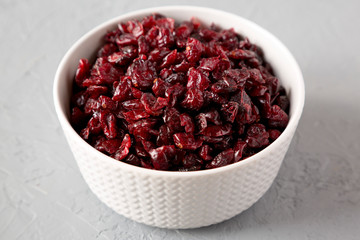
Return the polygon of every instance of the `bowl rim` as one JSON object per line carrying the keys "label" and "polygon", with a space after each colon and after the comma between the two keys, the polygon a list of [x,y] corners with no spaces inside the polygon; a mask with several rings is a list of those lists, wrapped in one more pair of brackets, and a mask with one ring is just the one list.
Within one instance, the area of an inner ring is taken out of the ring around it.
{"label": "bowl rim", "polygon": [[[145,175],[154,175],[158,176],[182,178],[221,174],[228,171],[246,166],[257,159],[267,155],[280,144],[285,141],[287,136],[291,135],[291,130],[296,128],[302,114],[305,100],[305,89],[303,76],[300,68],[294,57],[282,42],[270,32],[253,22],[238,15],[224,11],[206,7],[182,5],[175,5],[173,6],[166,6],[147,8],[126,13],[110,19],[97,26],[86,33],[71,46],[61,60],[56,72],[53,87],[53,99],[56,113],[63,129],[67,133],[85,148],[87,148],[90,153],[108,164],[113,164],[115,167]],[[193,171],[168,171],[149,169],[137,166],[131,165],[122,161],[118,161],[97,150],[80,137],[80,135],[74,130],[61,106],[60,91],[61,73],[66,69],[66,65],[72,55],[80,45],[90,37],[96,33],[111,25],[124,21],[124,19],[130,19],[140,15],[150,14],[155,12],[174,11],[191,11],[206,12],[215,15],[228,15],[232,18],[236,18],[249,27],[255,29],[275,42],[284,55],[290,60],[295,73],[300,81],[296,82],[296,90],[298,93],[298,102],[297,106],[291,105],[292,114],[286,127],[278,139],[259,152],[241,161],[217,168]]]}

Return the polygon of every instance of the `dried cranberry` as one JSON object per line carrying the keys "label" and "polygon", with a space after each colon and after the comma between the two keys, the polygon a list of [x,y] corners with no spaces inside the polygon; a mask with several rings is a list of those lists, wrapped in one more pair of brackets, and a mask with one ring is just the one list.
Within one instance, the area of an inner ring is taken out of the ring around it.
{"label": "dried cranberry", "polygon": [[122,102],[122,105],[124,109],[129,110],[142,109],[144,108],[140,100],[138,99],[131,99],[133,100],[129,100]]}
{"label": "dried cranberry", "polygon": [[144,93],[141,98],[140,100],[143,105],[146,112],[150,115],[157,116],[161,114],[162,114],[163,110],[162,108],[163,108],[168,104],[165,102],[160,102],[150,93]]}
{"label": "dried cranberry", "polygon": [[108,87],[104,86],[100,86],[92,85],[90,86],[86,89],[86,93],[87,97],[95,99],[99,97],[100,95],[107,94],[108,92]]}
{"label": "dried cranberry", "polygon": [[147,119],[143,119],[130,124],[128,126],[129,133],[135,135],[134,132],[141,129],[149,129],[153,128],[156,124],[157,123],[157,119],[151,118],[145,118]]}
{"label": "dried cranberry", "polygon": [[168,106],[170,107],[174,107],[177,103],[179,101],[177,100],[182,98],[185,92],[185,86],[184,86],[179,83],[176,84],[172,86],[167,88],[165,92],[165,95],[168,99]]}
{"label": "dried cranberry", "polygon": [[138,89],[134,87],[131,87],[131,95],[135,98],[140,99],[143,94],[143,92]]}
{"label": "dried cranberry", "polygon": [[105,137],[101,137],[103,138],[98,139],[95,143],[94,147],[98,150],[102,152],[106,152],[110,154],[114,154],[119,148],[122,142],[120,139],[106,139]]}
{"label": "dried cranberry", "polygon": [[123,112],[124,118],[125,118],[127,122],[131,122],[136,121],[143,118],[147,118],[150,117],[150,114],[149,114],[142,109],[135,109],[137,110],[132,110],[127,112]]}
{"label": "dried cranberry", "polygon": [[172,85],[174,85],[178,83],[182,85],[183,84],[186,82],[186,78],[185,74],[180,72],[181,73],[174,73],[170,74],[165,80],[167,84],[168,83]]}
{"label": "dried cranberry", "polygon": [[116,44],[120,47],[122,47],[130,45],[137,45],[137,40],[135,36],[129,33],[127,33],[120,35],[116,40]]}
{"label": "dried cranberry", "polygon": [[129,66],[129,67],[127,71],[127,75],[131,77],[131,79],[133,86],[142,90],[145,90],[152,87],[153,82],[157,76],[156,71],[153,65],[150,61],[143,60],[139,60],[134,62]]}
{"label": "dried cranberry", "polygon": [[268,130],[269,136],[269,138],[271,141],[275,141],[281,134],[281,132],[279,130],[275,129],[270,129]]}
{"label": "dried cranberry", "polygon": [[162,17],[158,19],[157,19],[155,23],[158,27],[166,28],[172,31],[174,30],[175,22],[175,20],[171,18]]}
{"label": "dried cranberry", "polygon": [[186,57],[189,62],[196,62],[200,60],[201,56],[205,49],[203,42],[202,44],[199,40],[189,37],[186,44]]}
{"label": "dried cranberry", "polygon": [[196,119],[198,124],[198,128],[200,131],[201,132],[208,126],[208,122],[213,123],[216,125],[222,125],[222,122],[220,118],[220,114],[215,110],[213,109],[209,111],[204,113],[200,113],[200,114],[196,116]]}
{"label": "dried cranberry", "polygon": [[255,86],[249,89],[249,91],[248,91],[250,96],[254,97],[263,96],[268,90],[268,88],[266,86],[262,85],[259,85]]}
{"label": "dried cranberry", "polygon": [[209,161],[213,159],[212,155],[211,157],[212,149],[209,145],[202,145],[199,150],[199,156],[205,161]]}
{"label": "dried cranberry", "polygon": [[88,77],[89,73],[90,66],[88,60],[86,59],[80,59],[78,67],[76,72],[75,79],[76,84],[81,87],[83,83],[84,79]]}
{"label": "dried cranberry", "polygon": [[118,51],[118,47],[114,44],[112,43],[108,43],[110,44],[106,44],[98,51],[97,56],[98,57],[107,57],[113,53],[117,51]]}
{"label": "dried cranberry", "polygon": [[162,63],[161,62],[160,68],[165,68],[170,66],[175,62],[177,54],[177,50],[176,49],[172,51],[169,54],[164,57]]}
{"label": "dried cranberry", "polygon": [[165,81],[160,78],[156,78],[153,83],[152,90],[155,95],[155,96],[160,97],[166,96],[165,95],[165,91],[167,87],[167,84],[166,86]]}
{"label": "dried cranberry", "polygon": [[206,41],[210,41],[212,40],[217,41],[220,37],[221,35],[217,32],[210,29],[209,29],[204,28],[199,30],[199,35]]}
{"label": "dried cranberry", "polygon": [[196,88],[202,91],[206,90],[209,86],[210,85],[210,81],[207,76],[206,76],[200,71],[194,68],[190,68],[188,72],[188,75],[187,88]]}
{"label": "dried cranberry", "polygon": [[113,139],[116,137],[117,133],[117,121],[115,116],[111,113],[105,111],[101,111],[99,115],[99,120],[101,124],[101,126],[105,135],[108,139]]}
{"label": "dried cranberry", "polygon": [[140,21],[135,20],[131,20],[127,22],[127,30],[128,32],[133,34],[136,38],[139,37],[144,34],[144,31],[143,26]]}
{"label": "dried cranberry", "polygon": [[91,98],[87,100],[84,107],[84,112],[89,115],[91,114],[95,114],[96,113],[100,110],[101,106],[99,101],[95,99],[94,99]]}
{"label": "dried cranberry", "polygon": [[218,57],[212,57],[208,58],[205,58],[201,59],[199,64],[201,65],[198,67],[204,70],[209,71],[209,72],[214,70],[220,62],[220,58]]}
{"label": "dried cranberry", "polygon": [[115,111],[117,108],[117,102],[113,101],[110,97],[102,95],[100,96],[99,96],[98,100],[102,108],[102,109],[106,109],[110,111]]}
{"label": "dried cranberry", "polygon": [[223,136],[223,140],[217,143],[213,143],[214,149],[218,150],[223,151],[230,148],[234,145],[233,140],[233,139],[232,135],[227,135],[229,136]]}
{"label": "dried cranberry", "polygon": [[148,56],[148,60],[152,62],[157,63],[163,60],[171,51],[167,48],[156,48],[150,52]]}
{"label": "dried cranberry", "polygon": [[194,122],[190,115],[186,113],[184,113],[180,115],[180,119],[181,125],[182,126],[185,128],[185,132],[190,133],[194,132],[195,131],[195,127]]}
{"label": "dried cranberry", "polygon": [[243,88],[246,82],[246,81],[250,76],[250,74],[248,70],[246,69],[229,69],[224,72],[224,79],[230,82],[231,80],[236,82],[237,87],[241,89],[242,88]]}
{"label": "dried cranberry", "polygon": [[271,108],[270,115],[268,118],[268,123],[270,127],[277,128],[285,128],[289,121],[288,116],[285,112],[285,111],[281,109],[278,105],[273,105]]}
{"label": "dried cranberry", "polygon": [[126,134],[119,148],[116,152],[114,158],[120,161],[122,160],[128,155],[130,147],[131,147],[131,142],[130,135],[128,134]]}
{"label": "dried cranberry", "polygon": [[[184,21],[176,30],[176,37],[181,40],[183,41],[187,39],[191,34],[194,29],[194,27],[192,23],[188,21]],[[179,45],[178,43],[178,47],[183,47],[185,46],[183,45]]]}
{"label": "dried cranberry", "polygon": [[146,54],[150,51],[150,47],[144,36],[140,36],[137,41],[138,41],[138,54]]}
{"label": "dried cranberry", "polygon": [[283,96],[278,96],[275,101],[275,104],[279,106],[282,110],[286,111],[288,108],[290,104],[288,97],[285,95],[281,95]]}
{"label": "dried cranberry", "polygon": [[177,72],[187,72],[189,68],[193,66],[194,65],[190,63],[185,60],[182,61],[182,62],[178,64],[173,66],[173,70]]}
{"label": "dried cranberry", "polygon": [[210,162],[206,164],[206,168],[216,168],[224,166],[229,164],[233,162],[234,160],[234,150],[230,149],[229,149],[220,153]]}
{"label": "dried cranberry", "polygon": [[238,45],[238,37],[233,28],[229,28],[231,29],[226,29],[221,31],[220,34],[220,39],[218,39],[222,42],[221,45],[222,47],[228,50],[231,50],[237,47]]}
{"label": "dried cranberry", "polygon": [[214,92],[208,91],[204,91],[204,102],[208,104],[204,105],[207,106],[211,104],[211,103],[220,104],[220,105],[225,104],[229,101],[224,98],[224,97]]}
{"label": "dried cranberry", "polygon": [[118,80],[119,80],[119,76],[121,76],[121,74],[120,70],[116,68],[104,58],[98,58],[95,63],[91,70],[91,78],[87,79],[83,82],[83,86],[87,86],[105,84],[110,85],[114,82]]}
{"label": "dried cranberry", "polygon": [[245,90],[241,90],[239,94],[234,96],[233,100],[239,103],[239,106],[240,114],[238,114],[240,122],[245,124],[246,123],[251,123],[255,121],[255,119],[253,115],[253,104],[250,97],[246,94]]}
{"label": "dried cranberry", "polygon": [[139,166],[141,165],[141,160],[134,154],[129,154],[123,161],[127,163],[132,165]]}
{"label": "dried cranberry", "polygon": [[269,144],[269,139],[268,141],[269,135],[269,134],[266,130],[265,126],[262,124],[252,124],[247,131],[246,136],[245,142],[247,143],[249,147],[256,148],[260,148],[265,146]]}
{"label": "dried cranberry", "polygon": [[237,49],[229,52],[228,57],[238,60],[249,59],[257,57],[256,53],[252,51],[243,49]]}
{"label": "dried cranberry", "polygon": [[156,38],[157,42],[157,46],[161,48],[162,47],[167,47],[169,48],[173,46],[175,42],[174,36],[172,32],[169,28],[165,28],[161,27],[160,26],[158,35]]}
{"label": "dried cranberry", "polygon": [[148,151],[145,150],[142,143],[141,142],[141,141],[137,142],[136,143],[135,148],[135,152],[136,156],[140,157],[141,158],[145,158],[149,157]]}
{"label": "dried cranberry", "polygon": [[127,65],[129,63],[137,56],[137,48],[133,46],[127,46],[122,48],[122,51],[113,53],[107,57],[108,62],[113,63],[115,63],[121,66]]}
{"label": "dried cranberry", "polygon": [[151,16],[147,16],[142,19],[141,22],[145,31],[147,31],[151,28],[156,25],[156,22],[154,16],[150,15]]}
{"label": "dried cranberry", "polygon": [[225,104],[222,105],[221,111],[225,120],[232,123],[234,122],[236,117],[238,113],[239,108],[239,104],[236,102],[234,102],[230,101],[229,103]]}
{"label": "dried cranberry", "polygon": [[185,108],[191,110],[200,110],[204,102],[203,93],[202,91],[196,88],[190,88],[192,89],[188,89],[185,95],[185,99],[182,101],[181,105]]}
{"label": "dried cranberry", "polygon": [[173,139],[176,146],[181,149],[192,150],[194,150],[198,148],[202,145],[203,141],[201,140],[196,140],[193,134],[189,133],[177,133],[173,135]]}
{"label": "dried cranberry", "polygon": [[232,130],[232,128],[231,124],[227,124],[223,125],[218,125],[208,126],[200,133],[203,135],[213,137],[218,137],[227,135],[231,134]]}
{"label": "dried cranberry", "polygon": [[72,110],[70,118],[71,123],[73,124],[74,128],[78,129],[80,127],[84,125],[86,125],[87,120],[86,115],[87,114],[84,114],[80,108],[76,107],[75,106]]}
{"label": "dried cranberry", "polygon": [[128,100],[131,96],[132,95],[131,88],[131,81],[129,77],[122,77],[120,81],[121,82],[114,82],[114,88],[115,90],[112,99],[115,101],[120,101]]}
{"label": "dried cranberry", "polygon": [[201,168],[202,163],[202,159],[197,156],[196,154],[190,153],[184,157],[182,162],[184,167],[183,170],[192,171],[196,170],[200,170]]}
{"label": "dried cranberry", "polygon": [[161,146],[166,145],[170,143],[172,144],[173,142],[173,136],[172,138],[173,133],[168,126],[164,124],[165,125],[161,125],[161,127],[159,129],[159,135],[157,137],[156,144],[157,146]]}
{"label": "dried cranberry", "polygon": [[272,96],[278,92],[280,87],[280,85],[279,81],[276,77],[272,76],[271,76],[267,78],[266,79],[266,87],[268,88],[269,92]]}
{"label": "dried cranberry", "polygon": [[211,91],[218,94],[226,94],[234,92],[236,92],[238,88],[236,83],[233,81],[219,80],[211,86]]}
{"label": "dried cranberry", "polygon": [[171,145],[165,145],[151,150],[150,149],[149,153],[151,157],[152,164],[156,170],[166,170],[170,167],[171,161],[174,158],[176,150],[175,146]]}
{"label": "dried cranberry", "polygon": [[237,162],[241,160],[243,155],[243,152],[247,144],[246,142],[241,140],[240,138],[235,144],[234,147],[234,161]]}
{"label": "dried cranberry", "polygon": [[166,108],[164,112],[163,119],[164,123],[168,126],[171,131],[176,131],[174,132],[180,131],[182,130],[180,118],[180,112],[175,108]]}
{"label": "dried cranberry", "polygon": [[92,64],[86,59],[80,59],[74,78],[73,94],[70,103],[71,110],[70,119],[72,125],[82,138],[101,152],[120,161],[145,168],[172,171],[192,171],[219,167],[243,160],[263,149],[278,138],[288,123],[289,99],[270,65],[264,59],[264,54],[259,47],[253,44],[245,37],[239,35],[232,29],[221,29],[212,23],[208,28],[195,18],[179,23],[170,18],[155,13],[140,19],[134,19],[118,24],[117,28],[106,33],[104,37],[105,42],[95,54],[96,58]]}

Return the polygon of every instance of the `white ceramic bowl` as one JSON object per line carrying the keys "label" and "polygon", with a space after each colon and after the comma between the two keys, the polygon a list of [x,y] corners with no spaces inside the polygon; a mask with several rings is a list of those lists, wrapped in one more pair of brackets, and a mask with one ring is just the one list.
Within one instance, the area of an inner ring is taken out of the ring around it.
{"label": "white ceramic bowl", "polygon": [[[117,17],[93,29],[76,42],[66,54],[62,60],[56,73],[54,85],[54,102],[57,114],[64,132],[84,179],[97,197],[113,210],[122,215],[139,222],[164,228],[194,228],[214,224],[230,218],[242,212],[251,206],[268,190],[277,174],[281,164],[295,131],[302,112],[304,101],[304,84],[302,75],[298,65],[292,55],[280,41],[267,31],[250,21],[230,13],[202,7],[182,6],[171,6],[147,9],[133,12]],[[155,12],[160,13],[173,18],[178,21],[187,20],[195,16],[205,23],[211,24],[213,22],[224,29],[233,27],[236,32],[248,37],[250,41],[260,46],[264,51],[266,60],[271,64],[277,76],[286,90],[291,102],[289,124],[277,140],[265,149],[249,158],[234,164],[214,169],[190,172],[175,172],[151,170],[134,166],[115,160],[96,150],[82,139],[74,130],[69,122],[69,105],[72,83],[79,59],[84,58],[91,58],[102,42],[103,36],[107,31],[115,28],[118,23],[135,18],[140,18]]]}

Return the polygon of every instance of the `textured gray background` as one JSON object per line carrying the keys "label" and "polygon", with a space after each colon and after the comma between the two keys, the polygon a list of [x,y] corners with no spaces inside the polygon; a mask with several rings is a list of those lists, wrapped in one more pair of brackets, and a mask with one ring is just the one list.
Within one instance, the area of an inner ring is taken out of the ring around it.
{"label": "textured gray background", "polygon": [[[135,0],[113,1],[81,1],[65,0],[54,2],[44,0],[40,1],[0,0],[0,206],[0,239],[87,239],[315,239],[359,239],[360,233],[360,110],[360,58],[359,1],[233,1],[229,0],[197,2],[193,0],[177,1],[141,1]],[[89,190],[80,174],[62,133],[53,108],[52,97],[53,79],[58,63],[67,50],[76,40],[90,29],[108,19],[132,10],[148,7],[181,3],[207,6],[228,11],[247,18],[268,29],[287,45],[298,61],[302,69],[306,85],[306,104],[299,128],[274,184],[261,200],[245,212],[221,224],[194,230],[164,230],[139,224],[118,215],[101,203]]]}

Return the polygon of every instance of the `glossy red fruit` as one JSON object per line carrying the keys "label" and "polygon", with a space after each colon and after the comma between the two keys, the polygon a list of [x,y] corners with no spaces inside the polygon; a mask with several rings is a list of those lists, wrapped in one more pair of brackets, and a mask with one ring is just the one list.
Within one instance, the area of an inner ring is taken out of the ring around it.
{"label": "glossy red fruit", "polygon": [[127,71],[127,75],[130,76],[133,86],[140,89],[141,90],[145,90],[152,87],[153,82],[156,78],[157,76],[155,68],[151,62],[146,60],[137,60],[130,65]]}
{"label": "glossy red fruit", "polygon": [[190,68],[188,71],[187,76],[188,74],[188,79],[186,87],[189,89],[194,88],[196,88],[203,92],[205,90],[208,88],[211,82],[206,75],[205,75],[200,71],[194,68]]}
{"label": "glossy red fruit", "polygon": [[122,77],[119,82],[114,82],[113,87],[114,85],[114,92],[112,98],[114,101],[118,101],[120,102],[131,99],[132,94],[131,87],[131,79],[128,77]]}
{"label": "glossy red fruit", "polygon": [[276,129],[269,129],[268,131],[269,135],[269,139],[272,141],[274,141],[281,135],[281,131],[280,131]]}
{"label": "glossy red fruit", "polygon": [[140,19],[132,19],[118,24],[116,28],[105,34],[103,45],[92,54],[95,58],[93,63],[86,59],[80,59],[74,78],[73,91],[70,103],[70,122],[83,139],[103,153],[120,161],[145,168],[172,171],[190,171],[221,167],[245,159],[260,151],[278,138],[289,122],[288,114],[290,103],[285,90],[280,84],[280,80],[274,75],[271,66],[264,59],[264,54],[259,47],[253,44],[245,37],[238,34],[232,29],[221,29],[215,25],[205,26],[196,18],[187,21],[175,23],[174,19],[156,13]]}
{"label": "glossy red fruit", "polygon": [[131,141],[129,133],[128,135],[127,133],[121,143],[120,147],[119,148],[116,152],[114,158],[120,161],[124,159],[129,153],[129,150],[131,146]]}
{"label": "glossy red fruit", "polygon": [[181,102],[181,105],[185,108],[189,110],[201,110],[199,109],[203,106],[204,102],[203,92],[200,90],[196,88],[191,88],[189,89],[188,89],[185,95],[185,99]]}
{"label": "glossy red fruit", "polygon": [[176,146],[181,149],[190,150],[195,150],[201,146],[203,142],[203,141],[199,139],[195,139],[194,135],[190,133],[177,133],[173,135],[173,139]]}
{"label": "glossy red fruit", "polygon": [[141,165],[141,160],[134,154],[129,154],[123,161],[127,163],[132,165],[139,166]]}
{"label": "glossy red fruit", "polygon": [[205,49],[204,44],[198,40],[190,37],[191,38],[188,38],[186,45],[186,49],[185,51],[186,57],[189,62],[195,62],[199,61]]}
{"label": "glossy red fruit", "polygon": [[164,57],[160,66],[160,68],[165,68],[170,66],[175,62],[177,55],[177,51],[176,49],[172,51]]}
{"label": "glossy red fruit", "polygon": [[180,115],[180,119],[181,127],[182,125],[185,129],[185,132],[189,133],[193,133],[195,130],[195,125],[193,120],[189,114],[185,113],[184,113]]}
{"label": "glossy red fruit", "polygon": [[75,81],[78,86],[82,87],[83,81],[88,77],[89,73],[90,67],[89,63],[87,59],[80,59],[78,67],[76,73],[75,77]]}
{"label": "glossy red fruit", "polygon": [[205,161],[210,161],[214,158],[211,156],[212,152],[212,148],[208,145],[202,145],[199,150],[199,151],[198,155]]}
{"label": "glossy red fruit", "polygon": [[246,137],[245,141],[248,145],[249,147],[254,148],[260,148],[268,145],[269,143],[269,139],[268,141],[269,135],[269,134],[266,130],[265,126],[262,124],[252,124],[248,129],[246,133]]}
{"label": "glossy red fruit", "polygon": [[204,70],[207,71],[211,72],[211,71],[215,70],[215,69],[220,62],[220,58],[218,57],[211,57],[209,58],[205,58],[201,59],[199,64],[200,64],[199,68]]}
{"label": "glossy red fruit", "polygon": [[221,110],[223,116],[226,121],[233,123],[235,120],[239,111],[239,104],[236,102],[234,102],[230,101],[229,103],[225,104],[222,105]]}
{"label": "glossy red fruit", "polygon": [[241,160],[242,159],[244,150],[247,145],[247,143],[246,142],[241,140],[240,138],[235,144],[233,149],[234,151],[234,162],[237,162]]}
{"label": "glossy red fruit", "polygon": [[115,44],[111,43],[107,43],[109,44],[105,44],[99,51],[98,50],[97,57],[107,57],[113,53],[118,51],[118,47]]}
{"label": "glossy red fruit", "polygon": [[169,145],[167,144],[173,145],[173,136],[172,138],[173,132],[167,125],[161,125],[159,129],[159,133],[156,140],[156,145],[158,146]]}
{"label": "glossy red fruit", "polygon": [[286,127],[288,123],[289,119],[287,114],[286,114],[284,110],[283,110],[277,105],[273,105],[271,108],[270,113],[268,119],[268,123],[270,127],[275,128],[279,128],[281,129]]}
{"label": "glossy red fruit", "polygon": [[201,158],[199,158],[196,154],[190,153],[184,157],[182,162],[183,166],[183,171],[189,171],[200,170],[203,162]]}
{"label": "glossy red fruit", "polygon": [[94,146],[97,150],[110,154],[114,154],[119,148],[122,142],[120,139],[107,139],[104,137],[102,137],[96,141]]}
{"label": "glossy red fruit", "polygon": [[182,131],[181,123],[180,118],[180,112],[175,108],[166,108],[164,112],[163,119],[164,122],[170,130],[170,131],[175,132]]}
{"label": "glossy red fruit", "polygon": [[206,168],[216,168],[224,166],[229,164],[233,162],[234,160],[234,151],[233,149],[229,149],[220,153],[210,162],[206,164]]}
{"label": "glossy red fruit", "polygon": [[120,66],[122,66],[126,65],[132,61],[138,54],[137,51],[137,47],[133,46],[127,46],[123,48],[122,47],[122,51],[112,53],[112,54],[107,57],[107,61],[110,63],[116,64]]}
{"label": "glossy red fruit", "polygon": [[227,124],[223,125],[218,125],[208,126],[200,133],[203,135],[211,137],[218,137],[228,135],[230,135],[232,131],[232,127],[231,124]]}
{"label": "glossy red fruit", "polygon": [[173,159],[176,153],[176,150],[174,145],[165,145],[149,151],[149,152],[151,159],[152,164],[156,170],[168,170],[169,166],[170,167],[172,159]]}

